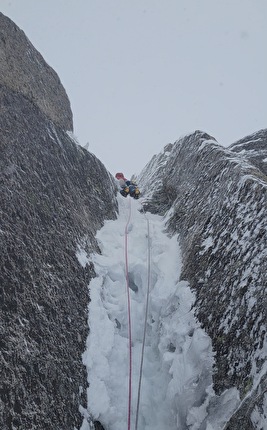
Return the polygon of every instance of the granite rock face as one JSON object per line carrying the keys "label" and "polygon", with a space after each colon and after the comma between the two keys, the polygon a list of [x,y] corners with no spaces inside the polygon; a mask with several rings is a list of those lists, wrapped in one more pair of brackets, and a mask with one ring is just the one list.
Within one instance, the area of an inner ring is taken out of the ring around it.
{"label": "granite rock face", "polygon": [[[0,230],[0,353],[1,373],[0,396],[0,426],[2,430],[78,429],[82,421],[78,405],[86,405],[87,374],[81,360],[88,332],[87,315],[89,298],[88,285],[94,274],[93,266],[82,257],[98,250],[95,234],[105,220],[115,218],[117,208],[114,183],[109,173],[96,157],[77,145],[71,136],[65,132],[72,126],[71,114],[68,100],[58,78],[34,49],[19,29],[7,18],[0,14],[0,36],[1,56],[0,91],[1,108],[0,115],[0,199],[1,203]],[[6,58],[6,65],[2,64],[2,58]]]}
{"label": "granite rock face", "polygon": [[236,142],[229,147],[230,150],[237,153],[242,157],[250,162],[260,169],[267,176],[267,130],[263,129]]}
{"label": "granite rock face", "polygon": [[27,38],[22,30],[17,27],[12,21],[0,12],[0,78],[1,84],[6,86],[13,90],[22,94],[29,100],[39,107],[42,112],[56,124],[66,130],[73,131],[72,114],[68,98],[58,76],[52,68],[48,66],[44,59]]}
{"label": "granite rock face", "polygon": [[267,314],[267,215],[266,138],[267,130],[263,130],[256,134],[242,140],[227,149],[222,147],[210,136],[205,133],[198,131],[166,147],[162,153],[154,157],[141,173],[139,182],[147,196],[146,210],[166,216],[166,228],[170,234],[178,233],[183,257],[183,269],[181,277],[188,281],[195,294],[195,314],[211,338],[215,355],[214,386],[216,393],[220,394],[229,387],[237,387],[243,402],[229,422],[227,429],[255,429],[263,416],[263,404],[266,399],[267,382],[266,377],[266,355],[267,345],[266,332]]}

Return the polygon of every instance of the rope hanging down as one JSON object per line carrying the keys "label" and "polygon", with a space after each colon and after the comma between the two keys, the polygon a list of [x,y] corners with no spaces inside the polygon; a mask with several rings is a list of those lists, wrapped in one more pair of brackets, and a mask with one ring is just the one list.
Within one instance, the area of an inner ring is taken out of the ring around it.
{"label": "rope hanging down", "polygon": [[128,327],[129,349],[129,368],[128,389],[128,430],[132,429],[131,428],[131,413],[132,391],[132,340],[131,317],[130,294],[129,276],[128,263],[128,229],[131,218],[131,199],[129,199],[129,214],[127,222],[125,228],[125,266],[126,286],[127,292],[127,296],[128,318]]}
{"label": "rope hanging down", "polygon": [[[131,430],[131,414],[132,392],[132,338],[131,315],[130,290],[129,276],[128,259],[128,230],[131,218],[131,199],[129,199],[129,214],[127,222],[125,228],[125,233],[124,237],[125,241],[125,271],[126,281],[127,297],[128,319],[128,327],[129,349],[129,367],[128,390],[128,430]],[[137,430],[138,426],[139,410],[141,391],[142,376],[143,370],[144,350],[145,346],[146,334],[148,312],[149,302],[150,284],[151,274],[151,250],[150,231],[149,220],[144,213],[147,223],[147,239],[148,237],[147,246],[147,290],[145,312],[144,325],[142,345],[138,387],[137,406],[136,413],[135,430]]]}
{"label": "rope hanging down", "polygon": [[139,409],[141,392],[141,388],[143,368],[144,350],[145,346],[146,334],[147,322],[149,302],[150,287],[151,271],[151,249],[150,232],[150,228],[149,221],[145,213],[144,213],[147,223],[147,292],[146,299],[145,314],[144,323],[143,338],[142,345],[141,358],[139,374],[138,393],[137,402],[136,415],[135,430],[139,429],[138,428]]}

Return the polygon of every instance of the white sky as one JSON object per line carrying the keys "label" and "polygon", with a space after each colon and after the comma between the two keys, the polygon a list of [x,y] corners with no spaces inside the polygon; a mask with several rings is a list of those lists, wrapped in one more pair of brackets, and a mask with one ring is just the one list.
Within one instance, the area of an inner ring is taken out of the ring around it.
{"label": "white sky", "polygon": [[89,149],[102,161],[110,172],[123,171],[126,176],[140,172],[147,162],[167,144],[199,128],[214,136],[220,144],[227,146],[236,140],[267,126],[267,0],[0,0],[0,11],[11,18],[26,34],[48,63],[58,74],[69,96],[74,117],[74,132],[81,144],[90,143]]}

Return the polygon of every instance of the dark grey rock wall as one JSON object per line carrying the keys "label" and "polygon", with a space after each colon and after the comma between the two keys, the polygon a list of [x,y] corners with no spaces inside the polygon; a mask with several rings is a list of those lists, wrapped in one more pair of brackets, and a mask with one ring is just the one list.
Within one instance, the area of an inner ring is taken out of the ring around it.
{"label": "dark grey rock wall", "polygon": [[0,415],[1,429],[32,429],[51,428],[69,429],[78,424],[80,418],[78,408],[82,400],[79,393],[85,393],[86,377],[81,355],[85,349],[85,341],[87,334],[87,316],[88,294],[87,286],[94,273],[92,265],[81,266],[76,255],[80,247],[88,252],[98,250],[94,235],[105,219],[115,217],[116,204],[114,200],[115,190],[110,177],[104,167],[95,157],[79,147],[59,128],[45,118],[43,114],[23,96],[0,87],[0,95],[5,113],[0,118],[1,224],[0,228],[1,252],[0,268],[1,302],[0,330],[1,334],[1,368]]}
{"label": "dark grey rock wall", "polygon": [[[105,219],[115,218],[117,209],[114,183],[109,173],[96,157],[77,145],[65,131],[71,124],[69,102],[62,87],[58,89],[59,99],[50,99],[50,92],[54,92],[56,79],[47,65],[43,78],[45,103],[47,110],[38,101],[43,89],[36,87],[34,98],[23,84],[27,70],[22,68],[20,75],[19,58],[14,54],[17,65],[13,84],[1,69],[0,80],[0,203],[0,372],[0,430],[34,430],[49,429],[68,430],[80,427],[82,418],[79,412],[79,404],[86,406],[87,375],[81,359],[88,333],[87,314],[89,298],[87,285],[95,272],[91,263],[80,264],[80,254],[99,250],[95,238],[96,230],[102,226]],[[10,46],[17,44],[18,51],[23,50],[28,43],[21,32],[12,23],[0,16],[0,32],[5,31],[5,45],[1,39],[2,57],[4,46],[9,48],[3,53],[8,57]],[[28,68],[40,60],[39,54],[30,49]],[[39,76],[28,78],[37,80]]]}
{"label": "dark grey rock wall", "polygon": [[57,74],[44,60],[40,53],[35,49],[22,30],[17,27],[12,21],[0,12],[0,83],[22,94],[28,99],[38,106],[52,121],[66,130],[73,130],[72,115],[69,100]]}
{"label": "dark grey rock wall", "polygon": [[237,153],[242,157],[250,162],[260,169],[267,176],[267,129],[263,129],[248,136],[236,142],[229,147],[230,150]]}
{"label": "dark grey rock wall", "polygon": [[[218,394],[233,386],[238,388],[242,399],[249,395],[248,401],[244,403],[229,425],[229,429],[247,429],[254,428],[250,417],[256,406],[260,409],[267,388],[264,371],[264,363],[266,359],[267,285],[267,179],[264,172],[248,161],[248,157],[223,148],[211,136],[198,131],[179,141],[151,160],[142,173],[139,180],[148,197],[147,209],[155,213],[167,214],[166,226],[171,235],[178,232],[183,256],[183,265],[182,278],[188,280],[196,295],[195,313],[212,339],[216,363],[214,371],[214,388]],[[264,163],[265,152],[260,156],[262,142],[260,138],[254,145],[254,150],[257,154],[257,164]]]}

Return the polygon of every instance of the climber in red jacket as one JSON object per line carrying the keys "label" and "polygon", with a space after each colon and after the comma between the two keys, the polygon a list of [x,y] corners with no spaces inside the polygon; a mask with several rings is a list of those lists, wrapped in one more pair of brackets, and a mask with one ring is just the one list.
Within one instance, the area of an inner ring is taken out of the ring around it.
{"label": "climber in red jacket", "polygon": [[116,173],[116,175],[115,176],[119,183],[120,189],[121,187],[120,194],[125,197],[126,197],[129,195],[134,198],[137,199],[140,197],[140,191],[136,184],[132,181],[128,180],[125,178],[123,173]]}

